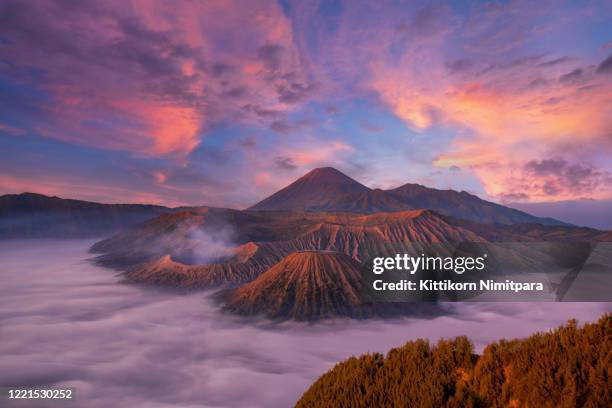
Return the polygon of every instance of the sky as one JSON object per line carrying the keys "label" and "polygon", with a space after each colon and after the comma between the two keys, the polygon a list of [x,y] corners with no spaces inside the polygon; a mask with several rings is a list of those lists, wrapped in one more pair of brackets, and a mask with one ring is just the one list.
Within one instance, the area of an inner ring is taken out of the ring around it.
{"label": "sky", "polygon": [[409,182],[468,191],[497,202],[545,202],[612,199],[612,3],[608,1],[454,1],[450,2],[213,0],[207,1],[0,1],[0,194],[28,191],[105,202],[142,202],[169,205],[207,205],[246,208],[315,167],[333,166],[370,187],[391,188]]}

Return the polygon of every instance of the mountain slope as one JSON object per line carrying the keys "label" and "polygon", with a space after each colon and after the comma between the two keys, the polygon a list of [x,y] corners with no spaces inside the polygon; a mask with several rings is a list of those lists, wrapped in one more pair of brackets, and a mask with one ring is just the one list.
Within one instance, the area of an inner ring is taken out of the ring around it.
{"label": "mountain slope", "polygon": [[375,256],[390,256],[412,250],[419,244],[444,244],[456,242],[484,242],[485,239],[466,229],[450,224],[431,211],[425,210],[410,211],[389,213],[380,213],[364,215],[331,215],[314,224],[308,231],[297,236],[293,239],[279,242],[263,243],[274,248],[275,251],[290,252],[312,249],[334,251],[344,253],[359,261],[364,261]]}
{"label": "mountain slope", "polygon": [[359,311],[361,284],[359,263],[345,255],[331,252],[304,251],[292,253],[253,281],[235,290],[229,298],[226,309],[240,314],[253,315],[265,313],[269,318],[294,318],[300,320],[306,320],[341,315],[349,316]]}
{"label": "mountain slope", "polygon": [[569,225],[560,221],[549,218],[536,217],[521,211],[483,200],[476,196],[463,191],[459,192],[452,190],[441,190],[430,188],[417,184],[408,184],[386,191],[395,199],[413,208],[426,208],[434,210],[442,214],[452,216],[457,218],[485,223],[513,224],[520,223],[539,223],[545,225]]}
{"label": "mountain slope", "polygon": [[116,231],[124,227],[142,222],[171,210],[165,207],[152,205],[128,204],[103,204],[78,200],[66,199],[31,193],[0,196],[0,239],[13,238],[41,238],[45,237],[64,238],[74,238],[98,236]]}
{"label": "mountain slope", "polygon": [[366,318],[376,316],[391,316],[399,314],[423,315],[434,313],[438,309],[434,304],[368,303],[363,301],[363,281],[359,263],[345,254],[329,251],[303,251],[292,253],[254,280],[234,290],[228,296],[224,310],[243,315],[263,315],[272,319],[314,320],[336,317]]}
{"label": "mountain slope", "polygon": [[126,270],[124,277],[126,281],[166,287],[195,289],[200,288],[212,288],[220,286],[235,286],[254,279],[273,265],[279,258],[266,256],[259,253],[257,245],[251,243],[236,248],[231,255],[221,261],[215,261],[205,264],[186,264],[175,260],[169,255],[151,261],[138,264]]}
{"label": "mountain slope", "polygon": [[329,201],[343,195],[353,193],[368,192],[370,189],[347,176],[337,170],[330,167],[317,168],[308,173],[286,187],[282,189],[260,202],[249,208],[249,210],[262,210],[266,211],[275,210],[291,211],[302,210],[310,210],[314,207],[318,207],[322,206]]}
{"label": "mountain slope", "polygon": [[364,191],[347,194],[330,199],[323,204],[318,206],[313,206],[308,210],[315,211],[338,212],[368,213],[401,211],[414,209],[419,207],[415,207],[401,201],[384,191],[379,189]]}

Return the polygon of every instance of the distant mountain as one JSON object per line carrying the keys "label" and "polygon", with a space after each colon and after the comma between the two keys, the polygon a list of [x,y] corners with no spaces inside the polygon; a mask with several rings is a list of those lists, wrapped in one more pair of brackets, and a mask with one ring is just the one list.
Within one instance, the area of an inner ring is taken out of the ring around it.
{"label": "distant mountain", "polygon": [[[246,212],[272,212],[276,211],[302,213],[306,212],[347,213],[371,214],[381,212],[397,212],[418,209],[430,209],[447,216],[482,223],[514,224],[521,223],[533,223],[546,225],[569,226],[562,222],[549,218],[539,218],[523,212],[486,201],[468,193],[449,190],[438,190],[415,184],[408,184],[392,190],[370,189],[333,168],[327,167],[315,169],[279,191],[243,212],[234,210],[232,214],[239,219],[250,219]],[[15,238],[78,238],[108,235],[128,226],[140,223],[164,213],[173,213],[211,207],[195,207],[169,208],[161,206],[138,204],[105,204],[27,193],[0,196],[0,239]],[[257,221],[255,229],[266,230]]]}
{"label": "distant mountain", "polygon": [[291,211],[311,211],[368,213],[401,211],[415,209],[430,209],[449,216],[478,222],[508,224],[523,223],[539,223],[545,225],[569,225],[555,219],[536,217],[521,211],[483,200],[469,193],[450,190],[439,190],[416,184],[407,184],[391,190],[370,189],[335,169],[327,167],[315,169],[288,186],[253,206],[248,210],[270,211],[274,210]]}
{"label": "distant mountain", "polygon": [[324,207],[330,200],[334,200],[341,196],[352,193],[357,193],[370,192],[369,188],[361,184],[335,169],[330,167],[314,169],[291,184],[251,207],[250,210],[281,210],[285,211],[308,210],[315,208]]}
{"label": "distant mountain", "polygon": [[520,223],[539,223],[545,225],[569,225],[554,219],[537,217],[521,211],[498,204],[483,200],[476,196],[463,191],[459,192],[452,190],[440,190],[427,187],[417,184],[407,184],[387,191],[392,197],[414,208],[426,208],[434,210],[442,214],[483,223],[515,224]]}
{"label": "distant mountain", "polygon": [[171,210],[165,207],[152,205],[130,204],[102,204],[91,202],[53,197],[31,193],[0,196],[0,239],[13,238],[70,238],[93,237],[111,233],[125,227],[139,223]]}

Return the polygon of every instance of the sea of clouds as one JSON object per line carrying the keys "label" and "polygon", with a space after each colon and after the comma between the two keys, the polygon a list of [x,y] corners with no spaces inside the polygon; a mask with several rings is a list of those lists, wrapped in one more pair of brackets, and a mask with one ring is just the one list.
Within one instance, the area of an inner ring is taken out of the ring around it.
{"label": "sea of clouds", "polygon": [[39,404],[35,406],[119,407],[289,407],[315,379],[339,361],[351,355],[377,351],[384,352],[411,339],[425,336],[433,341],[441,337],[469,335],[479,352],[487,342],[500,338],[524,337],[535,331],[552,329],[573,317],[582,322],[593,321],[612,307],[609,303],[469,303],[448,305],[448,314],[428,320],[410,319],[360,321],[340,320],[315,324],[293,323],[273,324],[264,320],[246,320],[221,313],[211,299],[211,292],[179,293],[120,283],[116,272],[91,265],[87,249],[93,241],[0,241],[0,387],[76,388],[74,404]]}

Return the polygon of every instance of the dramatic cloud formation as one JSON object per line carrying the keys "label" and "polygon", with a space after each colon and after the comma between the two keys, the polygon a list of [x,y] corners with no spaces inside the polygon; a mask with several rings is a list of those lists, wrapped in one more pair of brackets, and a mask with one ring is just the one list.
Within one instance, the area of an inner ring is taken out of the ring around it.
{"label": "dramatic cloud formation", "polygon": [[267,1],[250,2],[249,7],[228,1],[186,2],[178,6],[155,1],[88,3],[58,2],[39,3],[5,2],[0,15],[3,59],[2,74],[16,86],[32,87],[36,95],[17,95],[22,103],[30,105],[29,115],[16,120],[18,125],[46,136],[88,145],[146,153],[186,155],[196,147],[203,132],[223,119],[257,119],[269,112],[283,112],[312,93],[314,85],[306,80],[291,40],[291,28],[277,4]]}
{"label": "dramatic cloud formation", "polygon": [[[152,0],[99,2],[26,2],[6,0],[0,9],[0,143],[12,149],[0,153],[5,162],[15,154],[32,159],[38,168],[20,163],[4,164],[0,193],[35,189],[70,196],[111,201],[133,201],[142,198],[169,204],[205,204],[244,207],[316,165],[335,165],[370,184],[385,187],[410,181],[471,191],[496,200],[546,201],[612,197],[610,181],[612,145],[612,60],[610,55],[612,8],[608,2],[534,2],[526,1],[457,3],[336,1],[332,2],[255,0],[248,3],[232,1],[185,1],[179,5]],[[536,171],[530,163],[564,162],[557,172]],[[76,156],[88,150],[88,163]],[[120,167],[124,177],[111,177]]]}
{"label": "dramatic cloud formation", "polygon": [[[456,134],[450,149],[443,149],[433,164],[446,167],[456,165],[470,168],[479,178],[488,194],[500,198],[519,189],[527,198],[539,200],[583,197],[610,197],[609,162],[604,158],[612,152],[610,141],[612,102],[612,81],[597,74],[605,69],[605,60],[597,69],[587,61],[533,51],[529,45],[543,42],[569,29],[568,25],[584,17],[584,11],[573,17],[548,21],[541,26],[541,19],[549,13],[558,14],[553,5],[534,11],[529,3],[511,2],[477,10],[461,23],[449,16],[448,8],[425,8],[415,13],[410,27],[426,26],[427,36],[412,35],[404,38],[404,32],[391,29],[382,35],[389,47],[380,58],[373,59],[371,85],[385,103],[414,130],[428,137],[435,136],[436,128],[453,128]],[[554,183],[547,177],[553,175],[524,170],[519,184],[514,180],[516,171],[534,160],[547,159],[549,155],[565,155],[564,162],[570,175],[557,177]],[[577,171],[582,168],[585,161],[589,163],[589,171]],[[492,31],[501,23],[505,27],[492,35]],[[454,55],[456,49],[464,50],[460,56]],[[436,24],[442,20],[449,24]],[[387,58],[395,52],[395,58]]]}
{"label": "dramatic cloud formation", "polygon": [[37,241],[35,245],[16,242],[0,243],[3,285],[0,289],[0,321],[3,337],[0,347],[0,382],[3,386],[56,387],[76,387],[76,400],[63,406],[93,407],[126,406],[165,406],[282,407],[291,406],[314,380],[340,360],[367,352],[384,352],[411,339],[426,337],[433,340],[467,334],[474,341],[477,351],[481,351],[486,343],[501,337],[511,338],[527,336],[538,330],[548,330],[564,323],[568,318],[577,318],[580,322],[593,321],[610,308],[610,304],[578,303],[475,303],[450,306],[448,315],[429,320],[410,319],[363,322],[340,320],[312,325],[292,323],[277,325],[264,321],[243,320],[219,313],[207,293],[178,294],[117,283],[118,278],[112,271],[92,266],[86,261],[88,242],[69,242]]}

